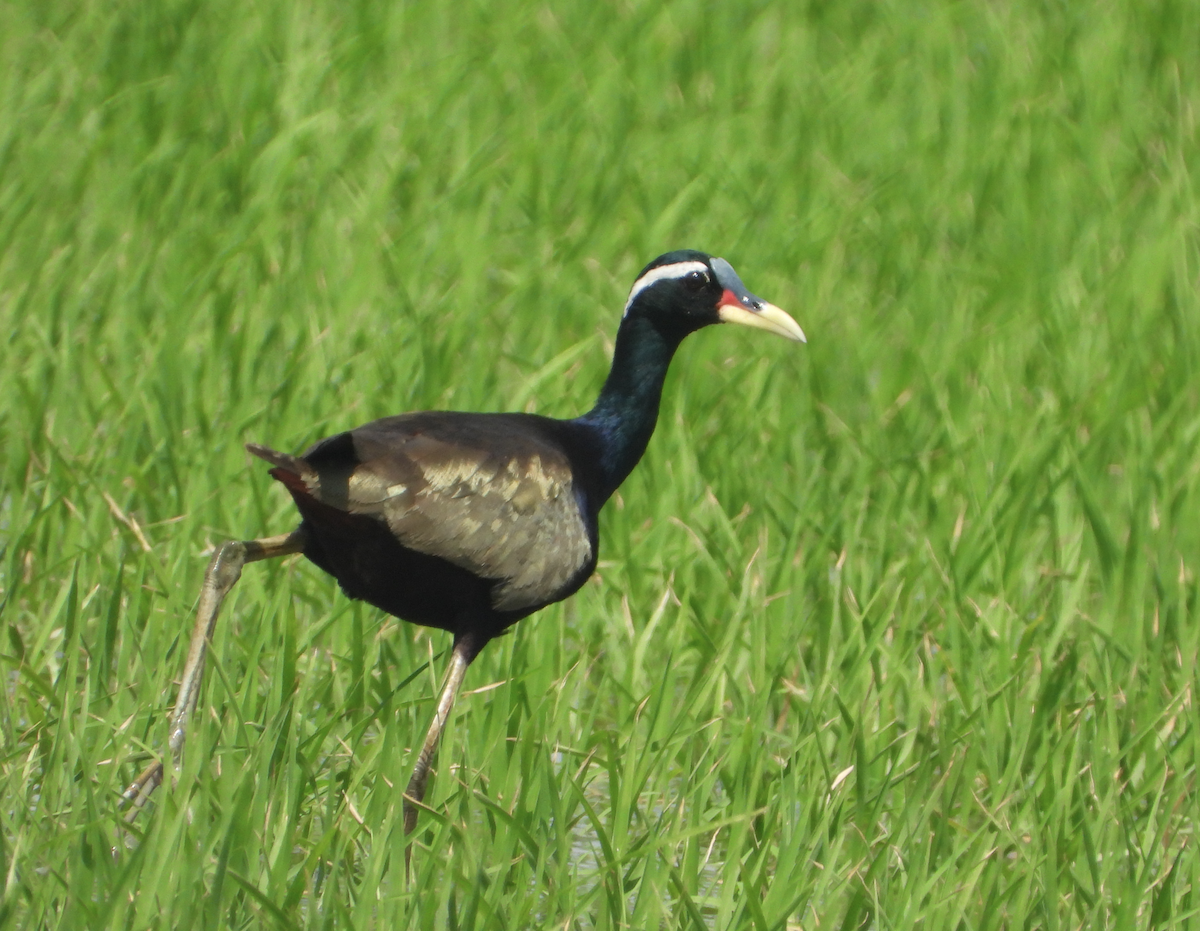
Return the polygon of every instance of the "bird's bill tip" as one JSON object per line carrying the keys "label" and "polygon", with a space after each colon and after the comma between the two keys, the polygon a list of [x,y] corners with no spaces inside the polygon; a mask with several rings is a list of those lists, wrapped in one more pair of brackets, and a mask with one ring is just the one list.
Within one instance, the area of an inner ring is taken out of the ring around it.
{"label": "bird's bill tip", "polygon": [[778,307],[764,301],[759,301],[756,307],[748,307],[741,300],[722,300],[717,310],[720,321],[727,323],[735,323],[762,329],[791,340],[806,343],[806,337],[801,327],[790,315]]}

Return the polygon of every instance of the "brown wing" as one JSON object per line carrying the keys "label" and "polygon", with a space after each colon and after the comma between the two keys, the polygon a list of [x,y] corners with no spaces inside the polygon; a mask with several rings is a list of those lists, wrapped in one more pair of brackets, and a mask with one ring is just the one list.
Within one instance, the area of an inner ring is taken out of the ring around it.
{"label": "brown wing", "polygon": [[320,443],[300,458],[280,455],[256,446],[250,451],[301,477],[313,498],[348,512],[381,519],[405,547],[446,560],[496,584],[492,591],[493,608],[512,612],[556,600],[594,557],[594,548],[573,485],[571,463],[562,449],[517,416],[437,413],[408,415],[377,421]]}

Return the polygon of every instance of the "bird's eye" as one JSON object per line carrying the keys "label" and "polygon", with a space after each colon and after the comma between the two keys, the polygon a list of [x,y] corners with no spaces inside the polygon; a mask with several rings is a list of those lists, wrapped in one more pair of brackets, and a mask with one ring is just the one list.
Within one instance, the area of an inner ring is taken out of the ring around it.
{"label": "bird's eye", "polygon": [[686,275],[684,280],[689,289],[694,290],[698,290],[707,283],[707,277],[702,271],[692,271]]}

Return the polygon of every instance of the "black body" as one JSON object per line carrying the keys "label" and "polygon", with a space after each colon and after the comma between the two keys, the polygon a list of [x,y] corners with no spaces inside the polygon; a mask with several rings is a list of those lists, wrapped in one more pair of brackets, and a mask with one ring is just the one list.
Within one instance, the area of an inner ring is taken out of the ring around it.
{"label": "black body", "polygon": [[[407,621],[448,631],[458,638],[471,633],[479,648],[511,624],[575,592],[593,572],[598,552],[598,513],[604,502],[590,490],[598,487],[599,438],[578,423],[525,414],[424,412],[382,419],[319,442],[297,459],[252,446],[252,451],[276,465],[271,474],[287,486],[303,518],[306,557],[338,580],[343,592]],[[528,570],[530,539],[551,571],[538,572],[537,584],[497,600],[497,589]],[[491,547],[442,555],[450,541],[468,538],[483,530]],[[561,487],[560,500],[548,501],[527,473],[535,457],[548,485]],[[402,514],[386,513],[386,501],[414,493],[419,500]],[[513,546],[506,546],[514,525],[535,527]],[[406,489],[381,501],[377,493],[399,485]],[[478,491],[496,487],[507,479],[507,485],[490,495]],[[486,527],[473,528],[482,513],[489,519]],[[431,529],[413,526],[425,519],[436,523]]]}

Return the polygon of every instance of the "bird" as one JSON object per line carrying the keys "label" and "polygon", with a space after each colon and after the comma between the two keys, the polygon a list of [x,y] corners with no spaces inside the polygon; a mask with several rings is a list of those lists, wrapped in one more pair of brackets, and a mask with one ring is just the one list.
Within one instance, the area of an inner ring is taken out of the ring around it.
{"label": "bird", "polygon": [[[344,593],[409,622],[452,634],[450,657],[433,718],[402,799],[405,835],[414,831],[441,736],[469,666],[490,641],[522,619],[575,593],[593,573],[599,555],[599,512],[643,456],[655,428],[667,369],[684,337],[711,324],[733,322],[805,343],[804,331],[788,313],[749,292],[728,261],[693,249],[662,254],[641,269],[630,290],[616,336],[611,368],[592,410],[574,419],[560,420],[529,413],[416,412],[386,417],[321,440],[298,456],[247,443],[248,452],[270,464],[269,474],[289,491],[301,518],[298,528],[276,537],[223,543],[215,549],[204,579],[188,653],[171,720],[168,747],[178,767],[201,685],[206,651],[223,602],[246,563],[298,553],[336,579]],[[163,763],[152,763],[122,794],[131,822],[163,778]]]}

